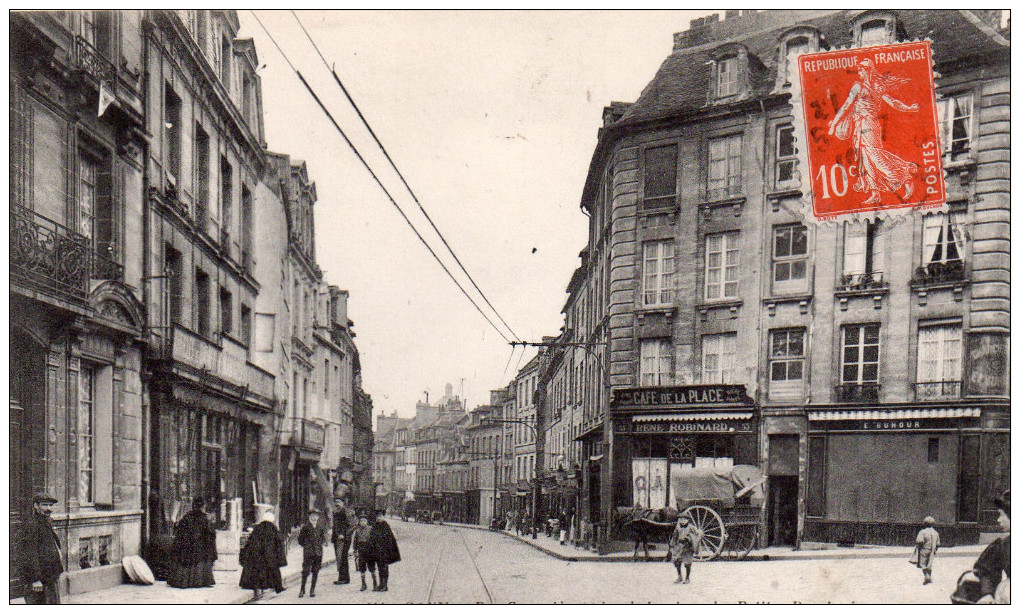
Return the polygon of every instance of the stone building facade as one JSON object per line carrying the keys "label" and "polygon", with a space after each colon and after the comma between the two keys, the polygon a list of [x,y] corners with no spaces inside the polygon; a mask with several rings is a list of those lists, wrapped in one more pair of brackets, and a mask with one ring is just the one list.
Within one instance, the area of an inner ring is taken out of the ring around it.
{"label": "stone building facade", "polygon": [[[673,504],[678,489],[667,480],[661,493],[636,489],[673,468],[755,464],[770,475],[760,537],[763,543],[794,544],[805,542],[909,543],[926,514],[934,514],[947,543],[974,542],[994,525],[991,497],[1008,485],[1008,158],[1008,44],[997,13],[984,11],[822,11],[734,12],[697,21],[675,37],[673,51],[635,103],[608,106],[581,203],[591,216],[591,282],[600,275],[600,246],[609,250],[608,276],[599,288],[607,333],[609,384],[600,428],[589,424],[581,435],[588,465],[584,492],[594,524],[607,526],[614,506]],[[788,80],[790,58],[798,52],[926,37],[933,40],[949,197],[947,206],[891,219],[843,225],[817,225],[805,218],[793,135]],[[675,395],[672,404],[645,404],[663,394]]]}

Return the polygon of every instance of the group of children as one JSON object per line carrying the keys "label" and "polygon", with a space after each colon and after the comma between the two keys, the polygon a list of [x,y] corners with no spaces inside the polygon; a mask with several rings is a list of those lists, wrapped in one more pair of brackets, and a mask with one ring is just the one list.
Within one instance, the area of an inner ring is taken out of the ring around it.
{"label": "group of children", "polygon": [[[366,572],[371,575],[373,591],[388,591],[389,565],[400,560],[399,551],[393,532],[386,521],[373,514],[373,523],[369,524],[369,514],[362,512],[358,517],[358,522],[349,539],[354,551],[357,572],[361,572],[361,591],[367,591]],[[320,523],[321,514],[318,510],[312,509],[298,536],[298,543],[303,549],[301,586],[298,597],[304,597],[307,579],[311,576],[309,597],[315,597],[315,590],[322,562],[323,548],[326,541],[326,526]]]}

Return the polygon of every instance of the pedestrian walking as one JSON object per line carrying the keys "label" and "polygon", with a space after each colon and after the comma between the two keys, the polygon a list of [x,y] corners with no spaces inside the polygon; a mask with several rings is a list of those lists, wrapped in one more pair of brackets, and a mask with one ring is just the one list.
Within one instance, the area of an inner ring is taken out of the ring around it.
{"label": "pedestrian walking", "polygon": [[331,540],[334,546],[336,557],[336,565],[338,573],[338,578],[333,584],[341,585],[350,583],[348,554],[350,549],[352,536],[356,522],[353,511],[349,509],[345,500],[341,498],[336,498],[336,509],[333,519]]}
{"label": "pedestrian walking", "polygon": [[559,531],[559,543],[565,546],[568,535],[568,529],[570,522],[570,515],[567,509],[563,509],[559,517],[558,527]]}
{"label": "pedestrian walking", "polygon": [[62,561],[60,541],[51,523],[51,516],[56,499],[44,492],[33,496],[33,515],[24,522],[21,538],[22,542],[22,576],[26,583],[30,583],[29,591],[24,595],[27,604],[58,604],[62,602],[59,579],[64,570]]}
{"label": "pedestrian walking", "polygon": [[176,560],[168,581],[169,586],[180,588],[188,588],[207,587],[216,585],[212,570],[214,562],[217,558],[215,531],[204,510],[205,502],[203,497],[195,497],[192,503],[192,509],[181,518],[174,530],[173,554]]}
{"label": "pedestrian walking", "polygon": [[381,517],[377,510],[369,535],[369,543],[367,548],[368,560],[374,561],[379,573],[379,585],[373,590],[378,591],[388,591],[389,565],[400,561],[400,552],[394,534],[386,521]]}
{"label": "pedestrian walking", "polygon": [[912,561],[922,570],[924,577],[923,586],[932,583],[932,567],[934,557],[940,544],[940,537],[935,527],[935,519],[929,516],[924,519],[925,527],[920,530],[916,538],[916,544]]}
{"label": "pedestrian walking", "polygon": [[[700,536],[698,530],[690,524],[690,518],[684,513],[679,518],[669,541],[669,552],[678,574],[677,583],[689,584],[694,555],[700,546]],[[687,574],[685,579],[683,572],[685,568]]]}
{"label": "pedestrian walking", "polygon": [[323,546],[326,540],[326,530],[320,523],[321,514],[317,509],[310,509],[308,517],[301,529],[298,538],[298,543],[303,549],[301,585],[298,597],[304,597],[307,578],[311,574],[311,584],[309,592],[309,597],[315,597],[315,592],[319,571],[321,567],[323,554]]}
{"label": "pedestrian walking", "polygon": [[1006,490],[1001,497],[994,499],[995,504],[999,511],[998,521],[1000,528],[1006,535],[995,540],[982,552],[974,566],[974,572],[980,581],[981,597],[977,603],[1010,603],[1010,490]]}
{"label": "pedestrian walking", "polygon": [[241,588],[254,590],[256,600],[260,598],[263,590],[272,589],[279,593],[284,590],[280,568],[287,565],[286,552],[281,534],[275,524],[275,514],[266,511],[261,522],[254,528],[245,545],[241,550],[239,556],[242,572],[239,584]]}
{"label": "pedestrian walking", "polygon": [[368,521],[368,516],[364,513],[359,515],[358,525],[354,531],[353,540],[353,545],[355,556],[356,569],[361,574],[361,591],[367,591],[367,585],[365,575],[366,571],[371,574],[373,592],[378,586],[376,575],[376,565],[374,560],[370,560],[368,550],[369,550],[371,527]]}

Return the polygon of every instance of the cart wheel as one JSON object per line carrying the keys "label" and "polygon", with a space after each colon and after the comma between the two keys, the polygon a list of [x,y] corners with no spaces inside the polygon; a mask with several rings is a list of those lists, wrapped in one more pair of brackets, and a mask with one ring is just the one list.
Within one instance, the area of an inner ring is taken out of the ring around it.
{"label": "cart wheel", "polygon": [[718,513],[711,508],[700,505],[689,506],[684,512],[692,519],[692,525],[700,532],[701,538],[699,550],[693,557],[699,561],[707,561],[716,558],[722,550],[727,536],[723,522]]}
{"label": "cart wheel", "polygon": [[725,551],[728,558],[740,560],[745,559],[750,552],[756,546],[759,534],[759,529],[757,525],[742,525],[742,526],[731,527],[731,531],[726,542]]}

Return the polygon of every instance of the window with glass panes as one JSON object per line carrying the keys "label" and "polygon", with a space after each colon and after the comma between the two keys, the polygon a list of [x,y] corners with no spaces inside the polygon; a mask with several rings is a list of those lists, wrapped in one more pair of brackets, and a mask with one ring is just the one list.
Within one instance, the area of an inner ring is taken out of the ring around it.
{"label": "window with glass panes", "polygon": [[953,322],[918,326],[917,395],[919,399],[929,399],[959,396],[962,366],[961,362],[962,352],[962,324]]}
{"label": "window with glass panes", "polygon": [[98,163],[92,155],[84,150],[79,150],[79,159],[78,199],[79,203],[79,233],[91,239],[95,236],[93,232],[95,215],[97,205],[98,181],[98,174],[99,168]]}
{"label": "window with glass panes", "polygon": [[973,96],[969,93],[964,94],[948,95],[937,102],[937,107],[940,123],[941,136],[944,154],[948,154],[950,161],[967,158],[970,154],[973,119]]}
{"label": "window with glass panes", "polygon": [[772,330],[770,334],[769,361],[770,365],[770,378],[771,382],[796,381],[801,381],[804,377],[805,345],[805,328],[791,328]]}
{"label": "window with glass panes", "polygon": [[791,186],[799,181],[796,171],[797,163],[794,135],[794,129],[792,125],[785,125],[777,128],[776,133],[776,149],[775,182],[776,187]]}
{"label": "window with glass panes", "polygon": [[774,227],[773,232],[773,277],[774,283],[792,285],[799,283],[806,283],[807,253],[807,226],[799,225],[785,225]]}
{"label": "window with glass panes", "polygon": [[880,324],[864,324],[843,326],[842,331],[842,341],[841,380],[842,384],[878,383]]}
{"label": "window with glass panes", "polygon": [[709,149],[708,160],[709,164],[708,193],[709,198],[715,198],[738,195],[742,190],[742,135],[738,134],[709,140]]}
{"label": "window with glass panes", "polygon": [[677,144],[646,148],[643,154],[643,172],[644,186],[643,207],[647,209],[673,207],[676,203],[677,175]]}
{"label": "window with glass panes", "polygon": [[645,305],[662,305],[670,303],[672,299],[674,268],[674,254],[675,244],[673,240],[659,240],[661,241],[645,242],[643,246],[643,299]]}
{"label": "window with glass panes", "polygon": [[848,285],[879,284],[883,283],[884,266],[883,245],[884,238],[881,228],[881,221],[877,221],[870,223],[850,222],[845,225],[843,267],[844,282]]}
{"label": "window with glass panes", "polygon": [[963,213],[939,213],[925,216],[923,220],[923,261],[925,265],[955,262],[962,261],[964,257],[963,236],[960,226],[960,222],[963,217]]}
{"label": "window with glass panes", "polygon": [[861,26],[861,46],[868,46],[880,44],[885,44],[890,42],[888,32],[886,20],[873,20],[866,23]]}
{"label": "window with glass panes", "polygon": [[739,232],[730,232],[708,236],[705,240],[705,300],[714,300],[733,297],[737,297],[739,250]]}
{"label": "window with glass panes", "polygon": [[94,495],[94,443],[96,380],[96,372],[94,368],[82,365],[80,369],[79,378],[78,441],[78,467],[79,471],[78,492],[78,499],[81,504],[92,504]]}
{"label": "window with glass panes", "polygon": [[729,384],[735,377],[736,346],[736,334],[717,334],[715,335],[707,335],[702,337],[702,381],[707,384]]}
{"label": "window with glass panes", "polygon": [[730,57],[718,61],[717,68],[717,96],[721,98],[735,94],[739,92],[738,75],[738,57]]}
{"label": "window with glass panes", "polygon": [[642,339],[640,343],[640,386],[658,386],[669,385],[673,383],[673,356],[672,345],[668,339]]}

